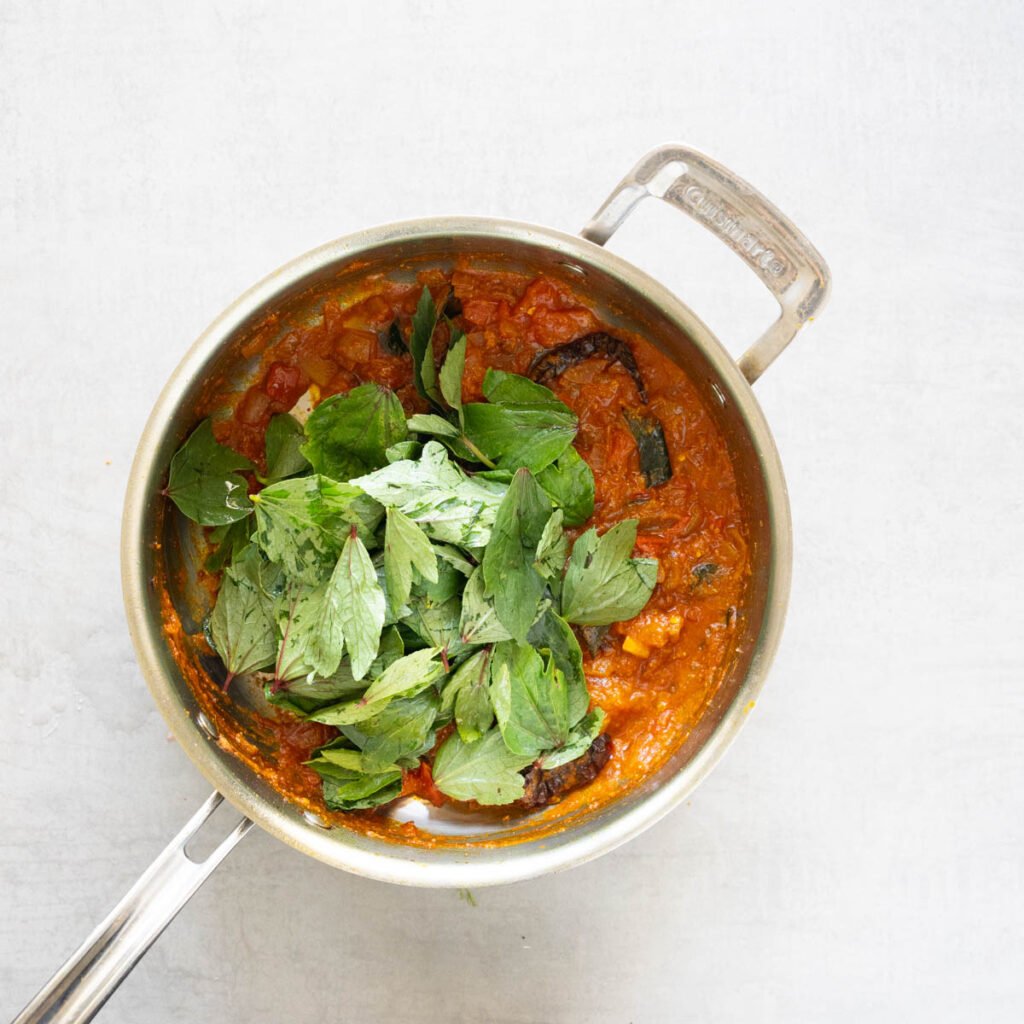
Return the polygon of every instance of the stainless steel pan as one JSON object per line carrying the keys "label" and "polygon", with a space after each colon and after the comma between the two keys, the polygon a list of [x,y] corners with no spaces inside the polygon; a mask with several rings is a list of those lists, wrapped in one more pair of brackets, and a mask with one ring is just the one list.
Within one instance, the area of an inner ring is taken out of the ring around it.
{"label": "stainless steel pan", "polygon": [[[780,638],[788,597],[791,566],[790,512],[778,453],[751,386],[826,301],[830,275],[820,255],[786,218],[750,186],[719,165],[690,149],[669,144],[646,155],[616,188],[577,238],[540,226],[479,218],[424,219],[366,230],[327,244],[289,263],[255,286],[218,317],[190,349],[159,397],[138,447],[125,504],[122,541],[122,574],[128,621],[143,674],[175,737],[216,791],[107,918],[23,1012],[17,1021],[88,1021],[189,897],[255,823],[290,845],[334,866],[388,882],[426,886],[480,886],[516,881],[580,864],[612,849],[646,829],[687,797],[732,743],[761,687]],[[171,596],[187,630],[200,628],[204,596],[187,583],[194,541],[177,517],[160,515],[160,489],[169,459],[195,421],[194,407],[203,382],[218,374],[243,382],[254,367],[240,353],[241,344],[270,311],[285,311],[291,319],[316,314],[325,293],[343,294],[375,271],[408,273],[468,256],[478,264],[552,275],[567,281],[609,322],[640,332],[672,356],[700,387],[727,440],[751,521],[753,580],[730,669],[715,699],[682,747],[657,774],[598,810],[562,816],[557,806],[510,826],[409,804],[395,811],[446,838],[438,848],[397,845],[326,824],[284,799],[221,744],[165,641],[153,580],[169,567],[187,582]],[[693,311],[652,278],[602,247],[641,200],[653,195],[704,224],[743,259],[780,302],[780,316],[736,363]],[[204,860],[194,859],[187,848],[225,797],[238,813],[232,829]]]}

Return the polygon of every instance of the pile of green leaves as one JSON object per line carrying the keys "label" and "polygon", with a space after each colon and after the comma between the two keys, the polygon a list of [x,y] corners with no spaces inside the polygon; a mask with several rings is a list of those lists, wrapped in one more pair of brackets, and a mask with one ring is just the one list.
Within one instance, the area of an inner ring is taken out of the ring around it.
{"label": "pile of green leaves", "polygon": [[[199,425],[172,460],[166,494],[187,517],[214,528],[209,568],[224,571],[206,635],[227,669],[225,688],[235,676],[263,672],[267,699],[296,715],[338,727],[338,738],[315,752],[310,764],[321,775],[327,806],[347,811],[380,805],[400,794],[402,774],[436,746],[438,730],[452,722],[455,727],[436,752],[431,770],[438,790],[455,800],[504,805],[523,796],[525,766],[558,767],[584,754],[601,729],[603,713],[590,705],[574,624],[601,627],[636,615],[648,601],[656,581],[657,561],[632,557],[637,521],[622,521],[601,536],[589,528],[571,546],[564,527],[583,524],[593,512],[594,476],[573,447],[577,417],[546,388],[518,375],[489,369],[483,383],[485,403],[461,403],[466,338],[450,323],[448,349],[439,368],[434,359],[437,308],[424,288],[408,339],[416,386],[434,411],[407,418],[398,397],[386,387],[368,383],[320,403],[303,426],[287,415],[273,417],[266,432],[266,474],[215,440],[208,420]],[[254,473],[263,487],[251,495],[244,472]]]}

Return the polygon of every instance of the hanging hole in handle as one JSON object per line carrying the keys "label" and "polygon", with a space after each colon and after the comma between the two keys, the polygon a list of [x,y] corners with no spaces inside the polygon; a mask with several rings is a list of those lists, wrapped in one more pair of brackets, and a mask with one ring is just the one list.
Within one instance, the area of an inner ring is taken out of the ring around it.
{"label": "hanging hole in handle", "polygon": [[239,812],[226,801],[222,800],[219,804],[186,843],[183,849],[184,855],[195,864],[202,864],[239,825]]}
{"label": "hanging hole in handle", "polygon": [[662,198],[679,177],[687,172],[687,165],[681,161],[671,161],[659,169],[646,184],[646,188],[653,197]]}
{"label": "hanging hole in handle", "polygon": [[644,270],[674,293],[704,321],[736,358],[779,314],[778,302],[740,258],[702,225],[664,203],[648,200],[639,204],[609,242],[607,248]]}

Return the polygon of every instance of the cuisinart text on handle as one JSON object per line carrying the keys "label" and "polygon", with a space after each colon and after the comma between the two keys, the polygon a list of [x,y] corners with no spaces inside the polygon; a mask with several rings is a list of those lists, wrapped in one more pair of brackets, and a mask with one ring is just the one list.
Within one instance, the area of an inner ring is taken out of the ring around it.
{"label": "cuisinart text on handle", "polygon": [[682,193],[683,201],[705,220],[744,251],[755,264],[772,276],[779,277],[786,272],[786,262],[776,253],[743,227],[738,218],[731,216],[716,198],[710,197],[702,187],[695,185],[688,185]]}

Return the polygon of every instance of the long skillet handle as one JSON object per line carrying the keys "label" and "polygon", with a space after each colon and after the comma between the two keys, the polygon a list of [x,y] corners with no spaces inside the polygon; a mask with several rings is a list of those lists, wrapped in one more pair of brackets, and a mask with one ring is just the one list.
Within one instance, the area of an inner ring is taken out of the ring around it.
{"label": "long skillet handle", "polygon": [[79,1024],[91,1019],[173,918],[230,851],[248,832],[253,823],[239,814],[231,832],[201,862],[192,858],[186,848],[198,834],[222,801],[220,794],[214,793],[150,866],[107,917],[16,1018],[13,1024]]}
{"label": "long skillet handle", "polygon": [[671,144],[652,150],[625,176],[580,234],[585,238],[603,246],[643,198],[656,197],[696,219],[740,255],[777,299],[781,308],[780,316],[741,357],[738,365],[750,384],[757,380],[790,342],[802,326],[822,308],[829,294],[831,275],[822,257],[792,223],[747,182],[693,149]]}

